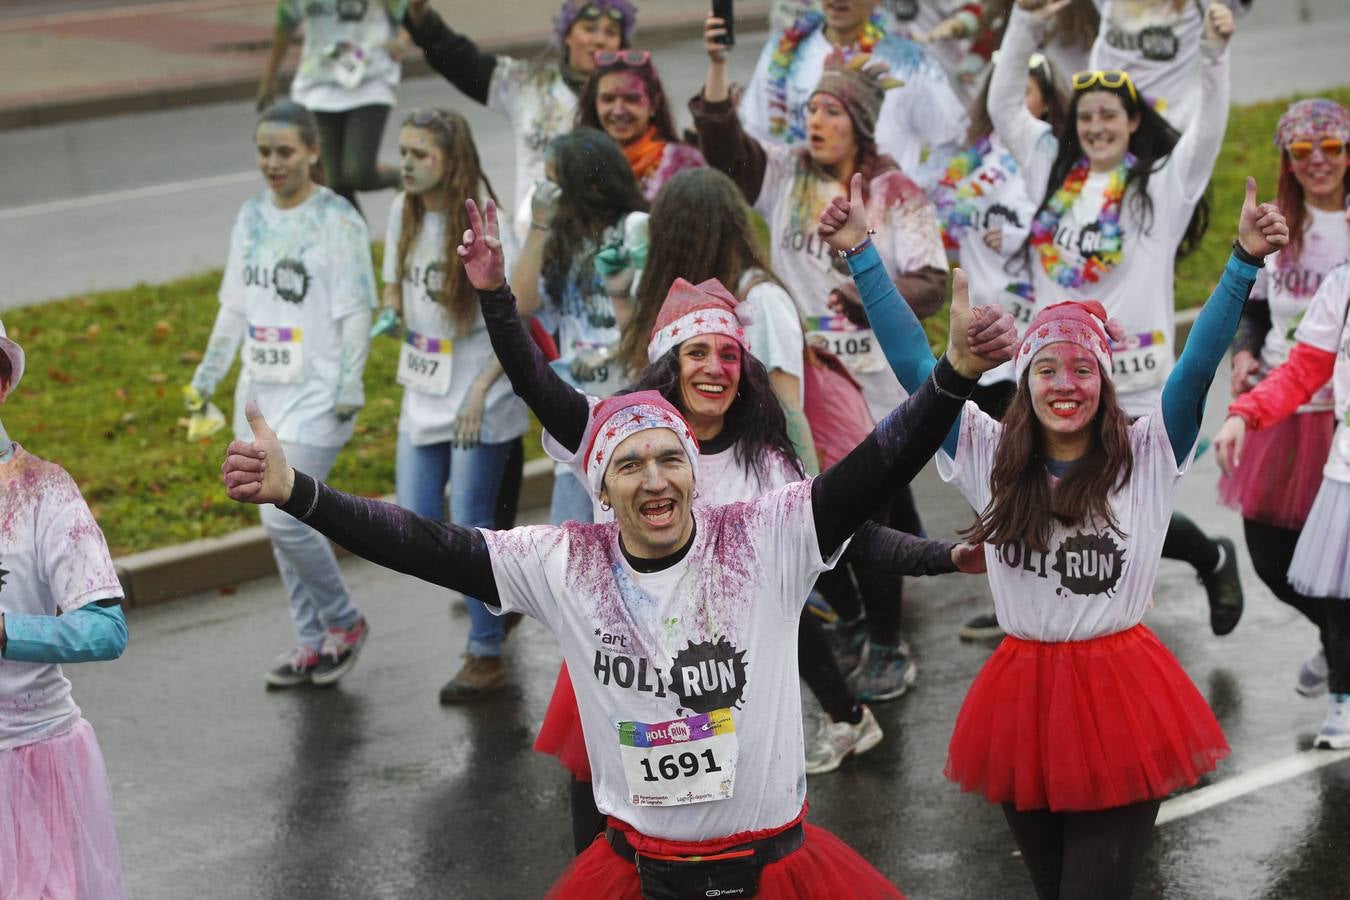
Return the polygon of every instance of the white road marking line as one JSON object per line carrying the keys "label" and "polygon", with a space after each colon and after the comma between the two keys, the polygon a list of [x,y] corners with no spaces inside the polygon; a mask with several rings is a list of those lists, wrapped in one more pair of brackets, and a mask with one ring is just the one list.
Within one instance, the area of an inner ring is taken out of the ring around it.
{"label": "white road marking line", "polygon": [[247,171],[140,187],[136,188],[9,208],[0,210],[0,221],[10,221],[37,216],[65,212],[113,203],[154,198],[203,189],[243,183],[253,180],[262,183],[261,175],[255,170]]}
{"label": "white road marking line", "polygon": [[1310,750],[1262,765],[1241,774],[1187,793],[1166,801],[1162,805],[1156,824],[1161,825],[1190,816],[1231,800],[1350,758],[1350,750]]}

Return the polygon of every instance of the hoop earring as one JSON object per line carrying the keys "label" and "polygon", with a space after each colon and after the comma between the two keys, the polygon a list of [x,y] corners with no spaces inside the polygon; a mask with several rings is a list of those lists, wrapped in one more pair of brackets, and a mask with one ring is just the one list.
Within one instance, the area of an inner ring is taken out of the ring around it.
{"label": "hoop earring", "polygon": [[612,511],[612,506],[608,503],[602,501],[601,506],[601,510],[604,512],[608,512]]}

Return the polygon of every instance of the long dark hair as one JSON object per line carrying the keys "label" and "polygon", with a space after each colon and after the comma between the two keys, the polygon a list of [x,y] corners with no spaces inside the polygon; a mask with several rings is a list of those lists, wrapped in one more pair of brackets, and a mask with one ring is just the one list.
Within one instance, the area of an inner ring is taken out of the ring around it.
{"label": "long dark hair", "polygon": [[764,271],[768,280],[776,280],[751,222],[750,211],[739,189],[728,176],[710,167],[683,171],[665,184],[653,203],[649,224],[649,249],[647,264],[638,287],[632,319],[622,333],[617,357],[629,372],[639,372],[648,365],[647,344],[667,291],[677,277],[696,284],[714,277],[734,293],[745,271],[756,268]]}
{"label": "long dark hair", "polygon": [[[255,125],[254,131],[255,135],[258,127],[264,124],[273,124],[294,127],[302,143],[310,148],[321,149],[320,144],[317,120],[312,111],[300,104],[288,99],[283,99],[274,102],[261,111]],[[321,156],[309,168],[311,181],[318,185],[326,185],[326,175]]]}
{"label": "long dark hair", "polygon": [[[1149,181],[1171,154],[1181,135],[1151,106],[1140,101],[1125,84],[1116,89],[1097,85],[1085,92],[1074,91],[1062,126],[1058,132],[1058,152],[1051,168],[1045,193],[1033,217],[1039,216],[1062,185],[1069,172],[1084,156],[1076,125],[1078,106],[1084,94],[1100,91],[1114,94],[1120,98],[1128,118],[1139,117],[1140,124],[1129,139],[1129,150],[1137,159],[1126,175],[1127,201],[1135,211],[1145,232],[1151,231],[1154,217],[1153,200],[1149,192]],[[1208,190],[1196,206],[1176,253],[1177,260],[1183,258],[1196,248],[1208,227],[1209,217]],[[1029,237],[1022,243],[1021,252],[1029,260],[1031,243]]]}
{"label": "long dark hair", "polygon": [[556,304],[564,295],[566,283],[575,266],[588,264],[598,250],[604,231],[617,223],[630,212],[648,210],[648,204],[623,153],[608,135],[598,129],[579,127],[554,139],[549,146],[549,155],[561,194],[560,204],[544,247],[541,271],[546,294]]}
{"label": "long dark hair", "polygon": [[[772,389],[767,371],[762,364],[748,352],[743,351],[740,378],[737,394],[724,417],[723,428],[735,436],[734,452],[736,461],[742,468],[753,472],[762,485],[771,473],[768,460],[775,454],[787,461],[800,478],[806,475],[787,435],[786,419],[779,401]],[[625,392],[648,390],[658,391],[683,413],[680,386],[679,346],[677,345],[648,366]]]}
{"label": "long dark hair", "polygon": [[619,60],[613,63],[595,68],[583,87],[576,115],[576,126],[603,130],[597,110],[599,80],[605,75],[620,72],[632,72],[643,81],[653,106],[650,124],[655,125],[659,139],[670,142],[679,142],[679,135],[675,127],[668,99],[656,70],[650,62],[636,67]]}
{"label": "long dark hair", "polygon": [[1134,460],[1128,437],[1129,419],[1117,402],[1115,389],[1108,373],[1102,372],[1098,412],[1092,423],[1092,438],[1088,450],[1052,488],[1043,460],[1044,450],[1040,427],[1034,413],[1028,382],[1028,372],[1024,372],[1002,421],[1002,435],[995,450],[991,478],[991,498],[987,507],[977,514],[976,522],[961,533],[971,543],[987,542],[995,546],[1020,542],[1037,551],[1046,552],[1055,521],[1067,525],[1094,522],[1124,536],[1111,511],[1109,497],[1131,479]]}
{"label": "long dark hair", "polygon": [[[457,262],[456,248],[469,223],[464,197],[478,198],[483,188],[494,201],[500,203],[482,167],[468,122],[459,113],[446,109],[412,110],[400,127],[424,130],[431,136],[444,155],[445,170],[441,182],[432,190],[447,201],[442,253],[444,269],[440,287],[427,286],[428,295],[448,311],[457,336],[463,335],[472,329],[479,308],[477,294],[468,280],[464,267]],[[397,284],[402,285],[405,266],[420,233],[426,213],[426,202],[422,196],[404,193],[398,245],[385,251],[396,253]]]}

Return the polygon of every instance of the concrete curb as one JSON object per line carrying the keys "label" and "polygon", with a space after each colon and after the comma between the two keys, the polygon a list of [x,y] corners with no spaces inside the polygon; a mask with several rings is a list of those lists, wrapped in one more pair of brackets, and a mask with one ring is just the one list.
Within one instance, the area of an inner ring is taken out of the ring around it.
{"label": "concrete curb", "polygon": [[[258,74],[252,73],[246,76],[233,75],[186,84],[164,86],[107,95],[35,102],[0,109],[0,131],[42,126],[121,114],[173,109],[191,105],[229,102],[254,98],[258,84]],[[657,43],[697,36],[701,31],[703,15],[682,14],[643,15],[640,33],[644,43]],[[551,39],[551,30],[539,30],[502,38],[487,38],[478,43],[482,49],[507,55],[528,56],[544,51]],[[756,0],[741,5],[736,16],[738,29],[752,30],[767,27],[769,8],[768,0]],[[436,75],[420,54],[403,60],[403,78],[409,79]],[[279,81],[278,94],[284,95],[292,72],[286,72]]]}
{"label": "concrete curb", "polygon": [[[244,581],[278,573],[268,538],[260,525],[217,538],[210,538],[130,555],[114,561],[125,595],[125,605],[129,608],[155,605],[195,593],[229,587]],[[519,506],[520,510],[548,508],[551,497],[554,463],[546,458],[526,462]],[[1190,309],[1176,313],[1176,342],[1179,353],[1200,310]]]}
{"label": "concrete curb", "polygon": [[[222,537],[204,539],[129,555],[113,561],[124,592],[124,605],[128,608],[139,608],[174,600],[190,594],[230,587],[251,579],[278,574],[269,539],[261,526],[253,526]],[[520,510],[548,508],[552,489],[554,462],[548,459],[536,459],[525,464],[520,501]],[[340,556],[347,553],[340,548],[335,548]],[[381,499],[393,502],[393,495]]]}

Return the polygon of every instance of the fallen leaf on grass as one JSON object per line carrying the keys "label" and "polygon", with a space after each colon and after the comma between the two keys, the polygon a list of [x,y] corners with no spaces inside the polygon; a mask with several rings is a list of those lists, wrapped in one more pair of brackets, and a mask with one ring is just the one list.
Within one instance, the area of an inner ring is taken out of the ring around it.
{"label": "fallen leaf on grass", "polygon": [[156,384],[163,384],[168,380],[168,376],[165,373],[152,373],[147,376],[147,380],[151,383]]}
{"label": "fallen leaf on grass", "polygon": [[62,384],[68,385],[74,382],[74,377],[63,371],[53,367],[48,369],[48,377]]}
{"label": "fallen leaf on grass", "polygon": [[202,358],[201,352],[197,351],[187,351],[179,355],[179,362],[185,364],[196,364],[201,362]]}

